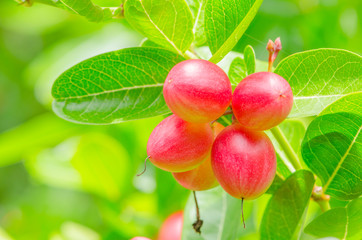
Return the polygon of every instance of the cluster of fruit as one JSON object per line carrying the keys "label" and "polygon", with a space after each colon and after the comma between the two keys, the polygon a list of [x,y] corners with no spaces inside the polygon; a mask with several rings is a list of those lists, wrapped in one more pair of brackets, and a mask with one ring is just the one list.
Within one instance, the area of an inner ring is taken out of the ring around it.
{"label": "cluster of fruit", "polygon": [[[164,84],[163,92],[166,103],[174,114],[164,119],[153,131],[148,141],[147,152],[150,160],[155,166],[172,173],[175,179],[184,187],[196,191],[205,190],[214,187],[219,183],[224,190],[234,197],[241,199],[254,199],[264,193],[272,183],[276,170],[276,155],[271,141],[263,131],[278,125],[287,117],[291,110],[293,103],[293,96],[290,86],[287,81],[280,76],[271,72],[260,72],[249,75],[241,81],[233,92],[232,87],[227,75],[220,67],[206,60],[194,59],[184,61],[174,66],[169,73]],[[215,121],[227,112],[233,113],[233,123],[225,128]]]}

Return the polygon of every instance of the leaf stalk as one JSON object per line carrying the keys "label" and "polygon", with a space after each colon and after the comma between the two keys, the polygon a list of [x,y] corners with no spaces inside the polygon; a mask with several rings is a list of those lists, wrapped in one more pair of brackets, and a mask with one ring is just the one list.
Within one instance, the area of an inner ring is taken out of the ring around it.
{"label": "leaf stalk", "polygon": [[290,162],[296,170],[302,169],[302,165],[301,164],[298,156],[283,133],[280,128],[279,126],[278,126],[271,129],[270,130],[273,135],[280,145],[286,154]]}

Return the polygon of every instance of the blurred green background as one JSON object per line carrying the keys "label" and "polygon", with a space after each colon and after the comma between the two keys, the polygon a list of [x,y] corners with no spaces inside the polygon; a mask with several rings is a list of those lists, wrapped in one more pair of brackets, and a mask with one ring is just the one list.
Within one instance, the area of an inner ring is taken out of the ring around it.
{"label": "blurred green background", "polygon": [[[155,237],[163,220],[174,211],[184,208],[189,192],[177,184],[169,173],[158,170],[149,163],[146,173],[139,178],[135,175],[142,171],[146,152],[147,139],[152,130],[163,117],[160,117],[108,126],[93,126],[72,124],[59,118],[51,112],[51,84],[61,72],[84,59],[105,52],[139,45],[143,37],[131,29],[123,20],[107,23],[92,23],[83,18],[49,6],[37,4],[27,8],[9,0],[1,0],[0,5],[0,239],[43,239],[60,240],[127,239],[137,235]],[[265,46],[268,39],[280,36],[283,43],[281,58],[296,52],[316,48],[341,48],[362,54],[362,1],[355,0],[265,0],[257,16],[235,49],[240,52],[248,43],[254,47],[258,58],[264,61],[267,57]],[[247,222],[251,226],[248,231],[240,234],[240,239],[256,239],[257,225],[268,197],[267,195],[246,206],[246,211],[250,213]],[[93,1],[102,6],[118,6],[120,1],[111,0],[105,1]],[[320,211],[315,204],[310,207],[310,214]]]}

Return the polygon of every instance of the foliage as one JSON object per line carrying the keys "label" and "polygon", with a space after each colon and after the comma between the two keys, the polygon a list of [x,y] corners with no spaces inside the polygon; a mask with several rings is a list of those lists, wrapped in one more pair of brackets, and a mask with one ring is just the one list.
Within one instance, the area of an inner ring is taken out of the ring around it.
{"label": "foliage", "polygon": [[[172,179],[171,174],[158,170],[149,165],[146,173],[140,178],[134,177],[143,167],[147,137],[163,116],[169,112],[162,95],[163,82],[169,70],[180,61],[201,56],[224,67],[234,88],[246,76],[266,68],[260,53],[265,44],[260,44],[250,37],[281,32],[286,51],[297,52],[300,48],[297,38],[306,26],[314,26],[312,22],[303,23],[296,34],[289,28],[303,15],[292,16],[294,11],[314,13],[316,7],[307,4],[298,6],[292,1],[268,1],[254,0],[242,1],[196,0],[158,1],[154,0],[98,1],[85,0],[79,1],[17,0],[21,5],[33,7],[27,10],[8,3],[0,3],[0,30],[5,42],[0,42],[0,124],[0,176],[1,208],[0,236],[5,239],[80,239],[127,239],[136,235],[155,236],[163,219],[173,211],[184,207],[183,239],[283,239],[325,237],[353,239],[361,234],[361,199],[362,185],[361,154],[362,103],[361,55],[341,49],[319,48],[335,46],[343,48],[348,34],[348,49],[361,53],[359,38],[361,30],[353,35],[353,27],[337,31],[324,25],[323,31],[334,36],[333,44],[315,39],[315,44],[306,45],[305,49],[318,48],[293,54],[285,58],[276,66],[275,71],[289,82],[294,94],[294,106],[289,118],[278,127],[289,142],[281,142],[272,131],[268,132],[277,152],[277,175],[267,194],[254,201],[243,203],[247,229],[241,227],[240,201],[229,196],[220,187],[197,193],[202,218],[205,222],[200,236],[190,227],[195,217],[193,198]],[[323,194],[331,195],[331,201],[340,201],[340,206],[321,213],[312,199],[317,199],[314,190],[316,185],[323,187]],[[281,9],[274,19],[283,23],[272,31],[271,9]],[[285,148],[289,146],[301,166],[309,170],[298,169]],[[84,125],[69,123],[50,113],[50,91],[54,99],[52,109],[61,118]],[[339,16],[347,13],[338,5],[326,7]],[[319,6],[325,20],[329,23],[332,13]],[[310,34],[319,35],[319,30],[309,27]],[[223,124],[231,124],[231,119],[223,116]],[[351,1],[349,8],[353,10],[359,4]],[[134,29],[147,38],[141,46],[141,36]],[[342,26],[349,19],[345,17],[340,19]],[[313,38],[306,33],[306,44]],[[2,9],[13,8],[10,14]]]}

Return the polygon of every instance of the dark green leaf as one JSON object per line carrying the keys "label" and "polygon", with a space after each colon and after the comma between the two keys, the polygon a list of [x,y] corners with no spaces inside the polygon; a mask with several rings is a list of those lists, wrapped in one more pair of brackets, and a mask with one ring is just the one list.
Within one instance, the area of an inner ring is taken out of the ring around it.
{"label": "dark green leaf", "polygon": [[299,229],[301,225],[303,216],[308,204],[311,195],[315,180],[313,175],[311,172],[304,170],[299,170],[289,177],[276,191],[270,200],[264,214],[260,229],[261,235],[261,239],[276,239],[281,240],[285,239],[288,240],[295,238],[299,235]]}
{"label": "dark green leaf", "polygon": [[107,124],[161,115],[169,112],[162,95],[163,83],[170,69],[176,64],[184,59],[180,56],[167,50],[156,48],[131,48],[102,54],[79,63],[62,74],[55,82],[53,86],[52,93],[55,100],[53,103],[53,110],[60,116],[70,121],[81,123],[102,124]]}
{"label": "dark green leaf", "polygon": [[236,57],[232,62],[229,69],[228,75],[231,83],[234,88],[238,85],[238,83],[248,75],[247,72],[247,67],[245,63],[244,59],[240,58],[241,57]]}
{"label": "dark green leaf", "polygon": [[255,73],[255,69],[256,61],[254,49],[249,45],[247,45],[244,50],[244,59],[246,66],[248,75]]}
{"label": "dark green leaf", "polygon": [[154,42],[171,50],[176,52],[181,55],[189,48],[193,40],[193,19],[189,8],[184,0],[166,0],[162,1],[156,0],[127,0],[124,5],[125,15],[128,22],[137,30],[149,39]]}
{"label": "dark green leaf", "polygon": [[323,186],[323,191],[328,194],[342,200],[349,200],[358,197],[362,192],[362,168],[361,164],[362,140],[362,136],[361,132],[362,126],[362,116],[345,112],[328,114],[317,117],[308,127],[302,146],[302,153],[303,159],[310,169],[321,179]]}
{"label": "dark green leaf", "polygon": [[232,197],[223,191],[221,187],[218,187],[210,190],[197,192],[197,197],[200,210],[201,219],[204,221],[201,231],[201,235],[195,232],[192,226],[196,219],[196,211],[193,197],[191,194],[184,211],[184,219],[182,237],[183,240],[204,240],[215,239],[219,240],[226,239],[236,239],[236,235],[241,221],[241,200]]}
{"label": "dark green leaf", "polygon": [[186,0],[190,8],[194,21],[193,27],[194,37],[194,41],[196,45],[196,46],[200,46],[207,42],[206,37],[206,36],[204,32],[204,20],[205,6],[206,0]]}
{"label": "dark green leaf", "polygon": [[290,83],[294,96],[294,105],[289,117],[300,117],[316,115],[320,113],[326,106],[339,98],[344,96],[350,93],[362,90],[362,61],[361,56],[348,51],[336,49],[318,49],[294,54],[286,58],[280,62],[274,72],[284,77]]}
{"label": "dark green leaf", "polygon": [[244,33],[255,16],[263,0],[207,0],[205,8],[205,31],[207,38],[208,44],[213,55],[210,60],[212,62],[217,63],[230,51],[231,51]]}
{"label": "dark green leaf", "polygon": [[339,239],[349,239],[362,231],[362,199],[358,198],[350,202],[346,207],[336,208],[330,210],[324,213],[316,218],[306,227],[304,231],[308,233],[317,237],[335,237]]}
{"label": "dark green leaf", "polygon": [[303,159],[310,168],[322,181],[324,191],[329,194],[341,200],[349,200],[359,196],[362,192],[362,169],[360,164],[361,158],[361,145],[362,137],[360,133],[362,126],[362,93],[353,93],[339,99],[323,110],[317,118],[312,121],[304,138],[302,151]]}

